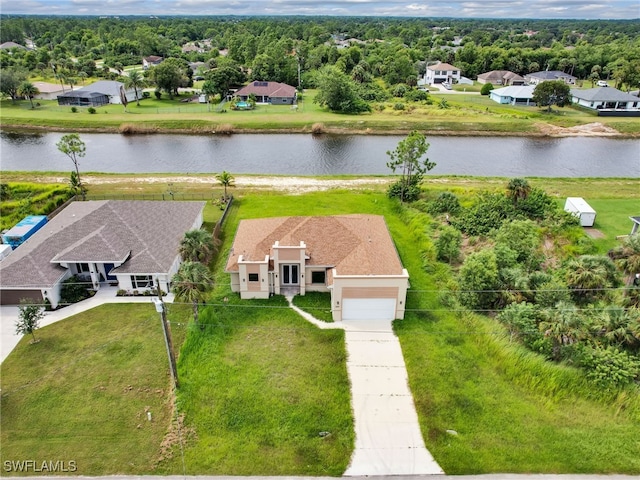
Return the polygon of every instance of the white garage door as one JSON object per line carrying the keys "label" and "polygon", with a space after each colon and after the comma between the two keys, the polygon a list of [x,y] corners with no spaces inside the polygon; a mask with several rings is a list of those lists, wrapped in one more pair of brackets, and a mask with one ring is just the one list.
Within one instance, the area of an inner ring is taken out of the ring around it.
{"label": "white garage door", "polygon": [[343,300],[342,320],[392,320],[395,318],[396,298],[348,298]]}

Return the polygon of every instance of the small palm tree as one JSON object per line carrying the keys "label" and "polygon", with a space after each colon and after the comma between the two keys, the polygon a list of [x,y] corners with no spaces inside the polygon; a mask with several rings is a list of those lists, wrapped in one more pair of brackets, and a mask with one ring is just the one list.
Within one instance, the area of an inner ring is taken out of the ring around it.
{"label": "small palm tree", "polygon": [[205,299],[205,293],[213,286],[213,278],[208,268],[200,262],[191,262],[189,261],[182,264],[172,280],[174,292],[177,300],[187,302],[192,304],[194,318],[194,322],[198,324],[199,303]]}
{"label": "small palm tree", "polygon": [[186,232],[180,244],[179,251],[183,261],[199,262],[207,265],[211,260],[217,249],[217,245],[211,233],[203,229],[198,229]]}
{"label": "small palm tree", "polygon": [[550,338],[552,342],[552,356],[554,360],[559,361],[562,356],[562,347],[570,345],[580,340],[585,334],[585,322],[580,316],[575,306],[564,302],[560,302],[553,308],[545,311],[546,320],[540,323],[540,328],[546,337]]}
{"label": "small palm tree", "polygon": [[531,187],[526,179],[518,178],[514,178],[509,181],[507,188],[507,196],[511,199],[514,204],[516,204],[520,201],[526,199],[531,191]]}
{"label": "small palm tree", "polygon": [[140,71],[136,69],[137,70],[131,70],[125,80],[125,84],[126,88],[132,88],[134,89],[137,106],[139,106],[139,99],[138,90],[144,88],[145,84],[145,80]]}
{"label": "small palm tree", "polygon": [[227,187],[234,187],[234,178],[229,172],[224,171],[216,176],[216,178],[220,184],[224,186],[224,198],[226,202],[228,199],[227,191]]}
{"label": "small palm tree", "polygon": [[17,92],[19,96],[28,97],[32,109],[34,108],[33,101],[34,96],[40,93],[39,89],[30,82],[24,81],[19,86]]}

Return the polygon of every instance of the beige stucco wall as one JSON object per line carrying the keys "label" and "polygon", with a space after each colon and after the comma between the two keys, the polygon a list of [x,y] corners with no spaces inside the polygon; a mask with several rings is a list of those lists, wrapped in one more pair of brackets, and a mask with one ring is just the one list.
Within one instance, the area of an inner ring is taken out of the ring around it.
{"label": "beige stucco wall", "polygon": [[[239,270],[237,274],[232,274],[232,291],[239,291],[242,299],[261,298],[268,298],[270,293],[269,284],[269,274],[268,270],[269,262],[269,257],[265,256],[264,260],[260,261],[245,261],[242,255],[238,260],[238,268]],[[258,281],[249,281],[249,274],[258,274]],[[237,281],[237,285],[233,284]]]}
{"label": "beige stucco wall", "polygon": [[406,297],[406,293],[409,286],[409,276],[407,270],[403,268],[403,273],[399,275],[339,275],[334,268],[333,275],[333,286],[331,290],[332,296],[332,312],[334,321],[342,321],[342,307],[344,298],[396,298],[396,308],[395,319],[404,319]]}

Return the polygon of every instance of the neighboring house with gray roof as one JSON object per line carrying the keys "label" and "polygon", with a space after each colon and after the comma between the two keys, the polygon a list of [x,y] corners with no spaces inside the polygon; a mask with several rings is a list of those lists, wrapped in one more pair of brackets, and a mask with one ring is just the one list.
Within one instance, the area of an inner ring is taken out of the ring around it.
{"label": "neighboring house with gray roof", "polygon": [[61,283],[75,274],[85,277],[92,282],[95,289],[106,282],[117,284],[120,289],[142,291],[154,287],[156,280],[160,281],[161,289],[169,291],[171,278],[177,271],[181,261],[178,251],[180,242],[187,231],[200,228],[202,224],[205,202],[186,202],[122,201],[107,200],[99,201],[73,202],[0,263],[0,304],[16,304],[24,297],[40,302],[47,298],[54,308],[59,304]]}
{"label": "neighboring house with gray roof", "polygon": [[478,83],[483,84],[491,83],[493,85],[502,85],[506,86],[515,85],[525,85],[525,81],[523,77],[513,72],[504,70],[495,70],[487,72],[478,75],[477,79]]}
{"label": "neighboring house with gray roof", "polygon": [[[109,96],[109,103],[114,104],[120,104],[122,103],[120,95],[120,87],[124,88],[124,83],[118,81],[100,80],[79,89],[79,91],[95,92]],[[126,97],[128,102],[132,102],[136,100],[136,94],[134,88],[126,89],[125,90]]]}
{"label": "neighboring house with gray roof", "polygon": [[578,78],[574,76],[561,71],[540,71],[525,75],[525,80],[528,84],[535,85],[541,82],[546,81],[554,81],[561,80],[567,84],[571,85],[575,85],[577,79]]}
{"label": "neighboring house with gray roof", "polygon": [[273,294],[305,295],[306,291],[331,292],[332,315],[335,321],[352,320],[400,319],[404,317],[409,275],[403,267],[383,217],[376,215],[341,215],[320,217],[280,217],[242,220],[239,224],[226,267],[226,272],[230,273],[232,291],[239,293],[242,299],[267,298]]}
{"label": "neighboring house with gray roof", "polygon": [[604,116],[608,114],[619,116],[640,116],[640,98],[611,87],[597,87],[583,90],[575,89],[571,89],[572,102],[588,109],[597,110],[599,114]]}

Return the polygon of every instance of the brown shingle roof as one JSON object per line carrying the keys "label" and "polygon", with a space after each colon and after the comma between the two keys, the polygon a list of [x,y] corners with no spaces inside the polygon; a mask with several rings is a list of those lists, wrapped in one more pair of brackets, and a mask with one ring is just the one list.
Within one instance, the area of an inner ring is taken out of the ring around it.
{"label": "brown shingle roof", "polygon": [[439,63],[437,64],[428,66],[427,69],[437,71],[458,71],[461,69],[459,68],[447,63]]}
{"label": "brown shingle roof", "polygon": [[58,282],[66,270],[58,265],[62,262],[79,263],[91,262],[108,263],[120,262],[130,257],[124,264],[116,269],[115,273],[139,273],[143,274],[164,273],[169,271],[177,255],[179,243],[185,232],[191,229],[204,207],[205,202],[110,201],[73,202],[0,263],[0,287],[36,287],[49,288]]}
{"label": "brown shingle roof", "polygon": [[335,267],[338,274],[345,275],[351,274],[364,275],[402,274],[403,268],[383,217],[374,215],[342,215],[321,217],[282,217],[242,220],[239,225],[226,267],[226,271],[238,271],[237,261],[241,254],[245,260],[255,261],[264,260],[265,256],[272,254],[272,247],[277,240],[281,246],[290,246],[299,245],[302,240],[307,245],[308,265],[331,266]]}
{"label": "brown shingle roof", "polygon": [[267,82],[255,81],[237,91],[235,95],[242,96],[247,96],[253,94],[257,96],[280,97],[294,97],[296,94],[296,89],[289,85],[277,82]]}

